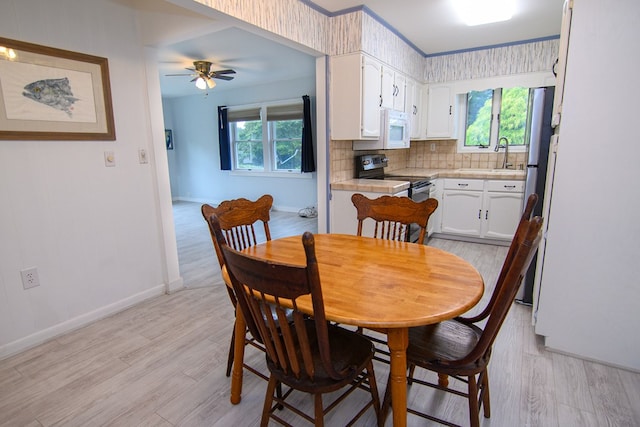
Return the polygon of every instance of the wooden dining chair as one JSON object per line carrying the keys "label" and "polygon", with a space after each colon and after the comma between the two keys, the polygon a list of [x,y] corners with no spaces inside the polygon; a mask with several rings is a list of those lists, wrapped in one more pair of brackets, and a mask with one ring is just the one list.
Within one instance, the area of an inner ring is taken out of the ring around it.
{"label": "wooden dining chair", "polygon": [[[243,198],[223,201],[216,207],[206,204],[202,205],[201,212],[208,225],[215,251],[221,268],[224,266],[224,259],[208,219],[214,214],[218,216],[221,228],[226,237],[228,244],[236,249],[241,250],[259,243],[259,239],[262,235],[256,232],[255,225],[261,222],[265,240],[271,240],[269,225],[270,215],[273,199],[271,195],[266,194],[254,201]],[[234,358],[234,348],[235,336],[232,328],[232,333],[225,376],[230,376]],[[245,345],[250,345],[264,352],[264,347],[248,331],[245,335]],[[244,362],[243,367],[266,380],[268,376]],[[230,285],[226,287],[235,311],[237,304],[237,299]]]}
{"label": "wooden dining chair", "polygon": [[[431,215],[438,207],[438,200],[430,198],[421,202],[416,202],[407,197],[400,197],[384,195],[375,199],[371,199],[359,193],[354,193],[351,198],[352,202],[356,209],[358,222],[357,235],[362,237],[364,221],[368,219],[375,221],[372,237],[390,240],[409,241],[410,233],[409,229],[411,224],[416,224],[421,229],[416,243],[424,244],[428,221]],[[390,363],[390,356],[386,335],[383,331],[377,331],[376,335],[366,333],[362,328],[358,328],[359,332],[364,334],[377,344],[375,359],[386,364]]]}
{"label": "wooden dining chair", "polygon": [[[341,425],[351,425],[373,406],[378,425],[382,425],[380,414],[380,404],[373,366],[374,347],[372,342],[361,335],[331,324],[326,320],[313,234],[306,232],[302,237],[302,244],[306,257],[306,265],[283,264],[259,259],[235,250],[227,245],[217,215],[212,215],[209,220],[219,246],[241,310],[249,328],[253,334],[260,337],[266,348],[266,360],[270,375],[261,420],[261,426],[267,426],[270,418],[284,425],[289,425],[275,409],[285,408],[317,426],[323,426],[325,415],[358,387],[369,392],[370,397],[349,423],[340,420]],[[314,413],[313,417],[292,405],[287,399],[294,390],[312,394],[314,398]],[[296,305],[298,298],[310,298],[313,308],[313,317],[300,311]],[[337,397],[332,394],[332,402],[325,407],[321,395],[339,390],[344,391]],[[281,397],[273,394],[281,383],[289,388]],[[289,309],[293,310],[293,316],[286,316]]]}
{"label": "wooden dining chair", "polygon": [[[503,271],[486,308],[480,315],[468,318],[460,317],[434,324],[410,328],[406,362],[410,366],[408,384],[416,383],[468,398],[469,414],[469,425],[475,427],[479,426],[479,410],[483,407],[485,419],[490,417],[490,407],[488,369],[492,346],[511,306],[538,246],[541,237],[542,217],[527,219],[524,214],[503,267]],[[438,383],[419,379],[414,376],[415,366],[437,373],[439,378]],[[455,424],[408,407],[407,412],[430,420],[449,425]],[[468,384],[466,392],[449,388],[448,383],[449,376]],[[392,401],[387,387],[383,404],[384,414]],[[479,322],[486,322],[483,328],[478,325]]]}
{"label": "wooden dining chair", "polygon": [[359,193],[354,193],[351,199],[357,211],[358,226],[357,231],[358,236],[363,236],[363,222],[370,217],[375,223],[372,237],[381,238],[390,240],[409,241],[409,228],[411,224],[417,224],[420,229],[417,243],[423,244],[426,234],[427,224],[430,216],[438,208],[438,200],[430,198],[421,202],[416,202],[407,197],[398,197],[385,195],[375,199],[371,199]]}

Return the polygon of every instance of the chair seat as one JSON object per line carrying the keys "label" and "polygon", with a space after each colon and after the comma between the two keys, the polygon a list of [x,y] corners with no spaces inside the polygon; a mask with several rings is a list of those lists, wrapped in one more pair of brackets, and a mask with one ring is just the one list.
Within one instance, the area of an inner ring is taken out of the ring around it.
{"label": "chair seat", "polygon": [[[475,348],[482,333],[482,329],[472,324],[465,324],[456,320],[449,320],[434,324],[409,328],[409,344],[407,350],[407,359],[421,366],[429,365],[433,368],[435,364],[441,368],[437,371],[446,372],[446,361],[454,361],[462,359],[466,356]],[[454,369],[458,373],[463,367],[457,365]],[[479,363],[474,363],[472,368],[477,369]],[[478,361],[481,365],[484,361]]]}
{"label": "chair seat", "polygon": [[[333,325],[328,326],[330,348],[331,352],[330,358],[336,371],[341,371],[349,366],[353,367],[351,374],[340,380],[335,380],[330,377],[323,366],[318,347],[311,348],[315,375],[312,380],[303,369],[297,379],[291,372],[286,373],[267,357],[267,365],[272,375],[284,384],[296,389],[311,393],[324,393],[340,389],[346,384],[351,383],[366,366],[373,356],[375,351],[373,344],[370,340],[358,333]],[[310,319],[304,322],[310,343],[316,343],[315,322]]]}

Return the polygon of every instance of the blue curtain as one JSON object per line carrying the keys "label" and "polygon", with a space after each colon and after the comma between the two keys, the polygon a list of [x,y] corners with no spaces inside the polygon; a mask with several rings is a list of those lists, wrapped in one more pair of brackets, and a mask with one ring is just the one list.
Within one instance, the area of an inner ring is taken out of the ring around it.
{"label": "blue curtain", "polygon": [[229,133],[229,127],[226,106],[218,106],[218,130],[219,138],[220,160],[220,166],[221,170],[232,170],[231,159],[231,151]]}
{"label": "blue curtain", "polygon": [[302,157],[301,172],[303,173],[308,172],[312,172],[316,171],[315,164],[313,146],[313,135],[311,123],[311,114],[310,99],[308,95],[303,95],[303,122],[302,145]]}

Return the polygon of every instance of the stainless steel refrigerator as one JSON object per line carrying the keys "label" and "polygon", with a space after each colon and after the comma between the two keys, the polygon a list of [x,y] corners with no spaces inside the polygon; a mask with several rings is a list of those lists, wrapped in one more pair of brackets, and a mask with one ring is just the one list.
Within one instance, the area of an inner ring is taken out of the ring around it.
{"label": "stainless steel refrigerator", "polygon": [[[532,89],[528,119],[530,122],[528,140],[528,151],[527,170],[525,188],[525,200],[534,192],[538,194],[539,199],[534,211],[534,215],[541,215],[544,201],[545,182],[549,153],[550,142],[553,134],[553,129],[551,125],[553,104],[554,86]],[[536,255],[524,279],[516,299],[524,304],[533,304],[533,290],[536,266]]]}

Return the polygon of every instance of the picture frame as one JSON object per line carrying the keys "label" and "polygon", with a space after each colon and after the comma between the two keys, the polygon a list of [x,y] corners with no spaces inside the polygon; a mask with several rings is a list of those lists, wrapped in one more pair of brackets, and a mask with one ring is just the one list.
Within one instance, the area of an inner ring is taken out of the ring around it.
{"label": "picture frame", "polygon": [[168,129],[165,129],[165,133],[166,147],[167,150],[172,150],[174,149],[174,145],[172,133],[172,130]]}
{"label": "picture frame", "polygon": [[115,129],[107,58],[8,39],[0,37],[0,140],[115,140]]}

